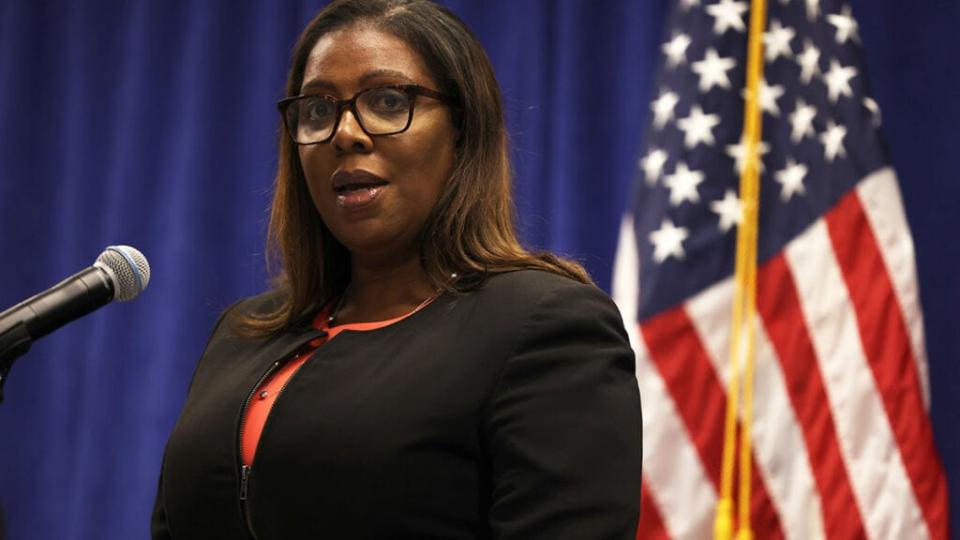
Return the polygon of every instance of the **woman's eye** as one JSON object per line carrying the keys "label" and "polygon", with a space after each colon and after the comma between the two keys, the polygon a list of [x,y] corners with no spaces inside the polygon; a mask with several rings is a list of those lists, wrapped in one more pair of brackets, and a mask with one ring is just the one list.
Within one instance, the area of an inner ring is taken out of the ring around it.
{"label": "woman's eye", "polygon": [[333,115],[334,105],[327,100],[323,99],[319,99],[315,100],[310,100],[307,104],[307,116],[309,120],[316,121],[321,121],[329,119]]}
{"label": "woman's eye", "polygon": [[407,111],[409,107],[409,99],[407,95],[400,91],[392,89],[381,89],[372,91],[367,101],[369,106],[374,112],[381,113],[403,113]]}

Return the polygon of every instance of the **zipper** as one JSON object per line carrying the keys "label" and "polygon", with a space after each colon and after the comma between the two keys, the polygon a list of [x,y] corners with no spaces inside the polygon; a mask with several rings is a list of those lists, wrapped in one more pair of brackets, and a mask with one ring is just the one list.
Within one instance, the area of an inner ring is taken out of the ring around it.
{"label": "zipper", "polygon": [[251,390],[244,402],[240,412],[239,428],[237,438],[237,461],[240,468],[240,478],[239,499],[241,508],[241,512],[248,532],[252,538],[257,539],[256,535],[253,530],[249,510],[247,506],[248,484],[250,474],[252,470],[252,465],[247,465],[243,463],[242,445],[244,428],[246,421],[246,414],[250,404],[256,392],[268,377],[276,371],[281,365],[281,361],[276,361],[263,373]]}
{"label": "zipper", "polygon": [[246,501],[247,496],[247,492],[248,480],[251,467],[244,464],[241,469],[241,475],[240,498],[241,501]]}
{"label": "zipper", "polygon": [[[239,466],[240,476],[239,499],[242,515],[249,534],[255,540],[257,536],[253,530],[251,518],[248,506],[248,490],[249,478],[252,472],[253,461],[250,465],[243,464],[243,433],[245,428],[247,411],[257,391],[271,375],[279,369],[282,365],[296,357],[288,355],[284,360],[276,361],[266,370],[253,387],[245,400],[241,409],[237,437],[237,462]],[[287,380],[278,391],[274,401],[274,405],[289,384],[299,372],[299,367]],[[314,338],[327,336],[327,332],[322,332]]]}

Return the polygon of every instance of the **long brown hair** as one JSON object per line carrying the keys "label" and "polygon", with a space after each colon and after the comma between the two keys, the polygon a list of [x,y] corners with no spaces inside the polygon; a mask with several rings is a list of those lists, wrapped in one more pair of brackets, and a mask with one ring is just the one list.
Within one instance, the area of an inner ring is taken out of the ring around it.
{"label": "long brown hair", "polygon": [[[464,283],[477,283],[490,274],[522,269],[541,269],[590,284],[590,277],[581,265],[546,252],[532,253],[522,247],[515,233],[511,165],[500,90],[491,64],[479,41],[451,11],[428,0],[337,0],[328,5],[308,24],[294,48],[285,91],[288,96],[299,95],[308,56],[319,39],[327,33],[355,23],[371,24],[400,38],[421,55],[442,93],[448,97],[458,138],[451,175],[420,234],[420,259],[428,278],[437,289],[464,289]],[[281,263],[275,284],[281,299],[274,311],[266,314],[248,314],[240,321],[248,332],[266,335],[280,330],[310,314],[343,290],[350,278],[350,254],[323,223],[308,192],[297,149],[281,125],[278,167],[268,233],[268,262],[273,270]],[[481,278],[450,283],[450,275]]]}

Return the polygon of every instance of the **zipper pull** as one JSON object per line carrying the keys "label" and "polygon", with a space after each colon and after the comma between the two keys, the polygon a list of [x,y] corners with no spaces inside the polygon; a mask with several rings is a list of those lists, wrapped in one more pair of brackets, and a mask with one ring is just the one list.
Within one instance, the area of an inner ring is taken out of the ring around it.
{"label": "zipper pull", "polygon": [[248,479],[251,470],[250,466],[243,465],[241,469],[240,499],[241,501],[245,501],[247,499]]}

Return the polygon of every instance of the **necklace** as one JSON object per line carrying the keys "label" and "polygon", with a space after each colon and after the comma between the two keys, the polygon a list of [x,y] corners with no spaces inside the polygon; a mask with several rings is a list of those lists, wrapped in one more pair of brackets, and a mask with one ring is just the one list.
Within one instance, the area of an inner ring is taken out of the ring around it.
{"label": "necklace", "polygon": [[[352,284],[352,282],[347,285],[327,319],[327,328],[334,326],[337,318]],[[443,289],[439,289],[425,299],[411,311],[404,316],[412,315],[425,307],[440,295]],[[455,272],[450,275],[450,282],[455,281],[459,276]]]}
{"label": "necklace", "polygon": [[[342,307],[348,291],[349,291],[349,285],[344,291],[344,292],[338,300],[336,305],[327,319],[327,327],[331,327],[335,325],[337,317]],[[436,291],[425,299],[411,311],[403,316],[408,316],[414,314],[425,307],[436,298],[440,295],[440,291]]]}
{"label": "necklace", "polygon": [[327,326],[331,328],[334,324],[342,306],[343,305],[346,294],[349,289],[349,284],[348,286],[338,300],[336,304],[327,319]]}

